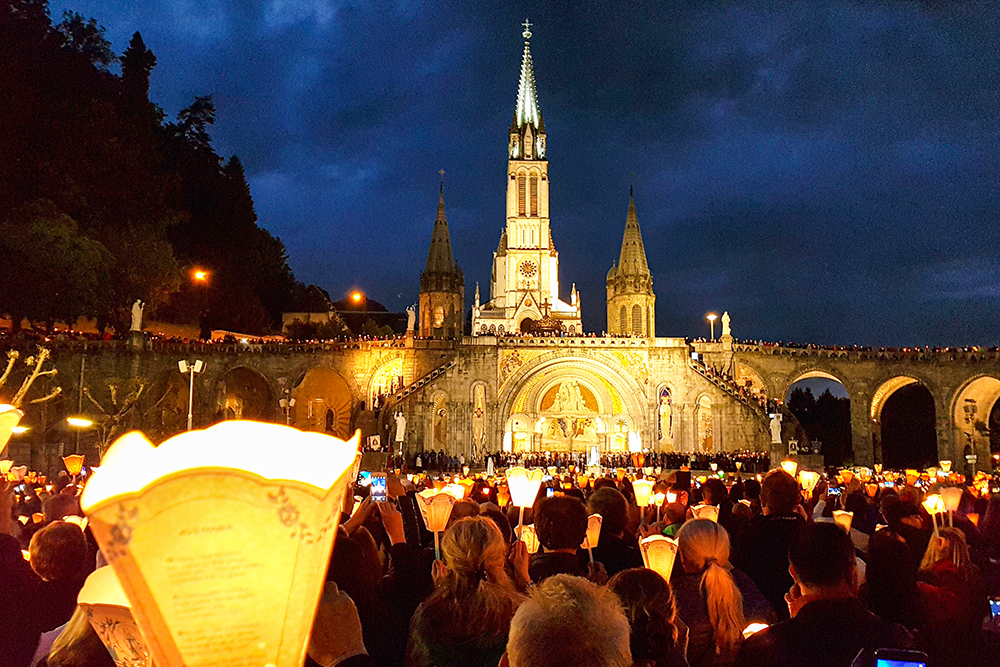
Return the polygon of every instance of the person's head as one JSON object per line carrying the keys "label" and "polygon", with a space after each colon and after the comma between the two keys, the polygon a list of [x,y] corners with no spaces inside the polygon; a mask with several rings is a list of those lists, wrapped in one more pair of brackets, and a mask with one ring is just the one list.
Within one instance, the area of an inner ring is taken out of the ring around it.
{"label": "person's head", "polygon": [[511,623],[507,646],[507,657],[510,667],[534,667],[538,665],[549,667],[632,667],[629,624],[614,593],[585,579],[568,575],[555,575],[544,580],[518,609]]}
{"label": "person's head", "polygon": [[752,501],[760,499],[761,491],[761,484],[755,479],[750,478],[745,480],[744,485],[744,498]]}
{"label": "person's head", "polygon": [[929,542],[920,565],[921,570],[929,569],[940,561],[946,561],[952,563],[963,573],[967,572],[971,563],[965,535],[960,529],[945,527],[941,527],[937,536],[932,536]]}
{"label": "person's head", "polygon": [[840,526],[834,523],[808,523],[800,529],[798,536],[789,549],[790,573],[804,593],[815,590],[850,589],[853,593],[857,584],[854,547],[849,534]]}
{"label": "person's head", "polygon": [[602,535],[621,537],[627,525],[628,513],[627,503],[623,493],[612,487],[605,487],[593,493],[587,501],[587,507],[590,514],[600,514],[602,518],[602,524],[601,531]]}
{"label": "person's head", "polygon": [[541,546],[548,550],[578,549],[585,539],[588,522],[587,508],[578,498],[554,496],[545,498],[535,504],[534,526]]}
{"label": "person's head", "polygon": [[766,514],[787,514],[792,513],[795,507],[799,502],[799,486],[795,478],[783,470],[776,469],[769,472],[764,478],[760,495],[762,506]]}
{"label": "person's head", "polygon": [[33,570],[45,581],[65,580],[82,577],[88,556],[86,540],[78,525],[56,521],[44,527],[32,536],[29,547],[30,561]]}
{"label": "person's head", "polygon": [[470,580],[479,579],[506,582],[504,567],[506,560],[507,547],[500,530],[492,520],[486,517],[466,517],[451,525],[445,532],[441,542],[441,550],[442,558],[449,571],[462,578]]}
{"label": "person's head", "polygon": [[619,598],[631,628],[631,649],[633,662],[662,660],[676,645],[678,632],[675,623],[675,604],[670,585],[659,573],[646,568],[635,568],[618,572],[608,583],[608,588]]}
{"label": "person's head", "polygon": [[464,499],[456,502],[453,506],[451,514],[448,521],[449,526],[464,518],[469,517],[478,516],[480,512],[479,504],[472,500]]}
{"label": "person's head", "polygon": [[914,627],[913,620],[920,605],[916,576],[917,569],[906,541],[888,527],[874,532],[869,541],[866,572],[866,607],[880,617],[886,620],[900,623],[908,627]]}
{"label": "person's head", "polygon": [[701,587],[705,597],[711,623],[714,631],[716,645],[722,652],[733,652],[740,644],[745,623],[742,609],[743,605],[742,595],[732,578],[729,565],[730,547],[728,533],[719,523],[706,519],[695,519],[683,524],[677,535],[681,563],[685,571],[691,573],[701,572]]}
{"label": "person's head", "polygon": [[856,528],[863,524],[868,511],[868,501],[863,492],[858,491],[848,494],[844,500],[844,509],[853,513],[852,526]]}
{"label": "person's head", "polygon": [[728,493],[724,482],[717,478],[713,477],[708,479],[702,484],[701,489],[703,497],[703,503],[718,506],[727,498]]}
{"label": "person's head", "polygon": [[502,535],[506,544],[511,545],[513,538],[513,532],[510,524],[507,518],[498,507],[488,506],[481,506],[480,516],[482,516],[490,519],[496,524]]}
{"label": "person's head", "polygon": [[82,516],[78,499],[74,495],[55,494],[44,501],[42,505],[42,509],[44,516],[45,522],[61,521],[64,517],[72,515]]}
{"label": "person's head", "polygon": [[327,574],[327,580],[336,582],[340,590],[344,591],[359,605],[365,605],[376,592],[382,573],[376,543],[367,529],[362,525],[351,535],[342,534],[337,537],[333,549]]}
{"label": "person's head", "polygon": [[593,487],[595,491],[599,490],[603,488],[612,488],[617,490],[617,486],[616,481],[607,477],[598,477],[593,482]]}

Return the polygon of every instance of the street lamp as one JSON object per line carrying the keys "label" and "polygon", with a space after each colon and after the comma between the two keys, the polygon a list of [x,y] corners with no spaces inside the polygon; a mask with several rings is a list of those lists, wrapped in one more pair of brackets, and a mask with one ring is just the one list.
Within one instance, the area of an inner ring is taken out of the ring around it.
{"label": "street lamp", "polygon": [[279,406],[283,409],[286,419],[286,425],[290,425],[290,412],[291,408],[295,406],[296,400],[293,398],[281,398],[279,401]]}
{"label": "street lamp", "polygon": [[711,340],[715,341],[714,340],[714,323],[718,316],[714,313],[709,313],[707,316],[708,321],[710,322]]}
{"label": "street lamp", "polygon": [[190,363],[182,359],[178,364],[181,374],[190,373],[189,397],[187,421],[187,431],[192,430],[193,414],[193,392],[194,376],[204,370],[205,365],[202,360],[195,360]]}

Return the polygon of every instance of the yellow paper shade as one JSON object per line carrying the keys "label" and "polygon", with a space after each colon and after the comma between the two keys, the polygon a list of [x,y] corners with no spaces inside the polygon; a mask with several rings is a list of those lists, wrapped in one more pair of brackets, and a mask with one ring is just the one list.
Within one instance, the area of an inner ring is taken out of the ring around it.
{"label": "yellow paper shade", "polygon": [[27,466],[25,465],[10,468],[10,473],[9,473],[14,481],[21,481],[25,478],[27,471]]}
{"label": "yellow paper shade", "polygon": [[718,522],[719,511],[719,507],[708,504],[694,505],[691,509],[694,518],[699,519],[706,519],[714,522]]}
{"label": "yellow paper shade", "polygon": [[930,514],[937,514],[945,512],[946,508],[943,500],[941,496],[936,494],[931,494],[925,499],[922,504],[926,511]]}
{"label": "yellow paper shade", "polygon": [[541,486],[544,471],[540,468],[532,469],[526,469],[522,467],[507,468],[506,475],[512,504],[519,507],[529,507],[533,505]]}
{"label": "yellow paper shade", "polygon": [[76,454],[63,457],[63,461],[67,471],[70,475],[75,476],[81,473],[85,458],[83,455]]}
{"label": "yellow paper shade", "polygon": [[841,474],[844,484],[850,484],[854,477],[854,472],[850,470],[842,470]]}
{"label": "yellow paper shade", "polygon": [[647,507],[652,493],[653,483],[652,481],[644,479],[637,479],[632,484],[636,499],[636,504],[640,507]]}
{"label": "yellow paper shade", "polygon": [[750,623],[743,631],[743,637],[746,638],[762,630],[766,629],[770,625],[763,623]]}
{"label": "yellow paper shade", "polygon": [[853,512],[841,510],[833,510],[833,516],[834,522],[843,527],[845,530],[850,531],[853,517]]}
{"label": "yellow paper shade", "polygon": [[87,617],[95,631],[111,655],[117,667],[151,667],[153,663],[145,642],[131,612],[130,604],[120,584],[111,567],[102,567],[90,574],[78,596],[78,603],[87,613]]}
{"label": "yellow paper shade", "polygon": [[678,543],[673,539],[660,535],[654,535],[639,541],[640,548],[645,566],[659,573],[665,580],[669,581],[678,549]]}
{"label": "yellow paper shade", "polygon": [[457,500],[454,495],[443,491],[439,492],[433,489],[427,489],[416,494],[419,509],[427,530],[435,533],[445,531],[453,507]]}
{"label": "yellow paper shade", "polygon": [[797,471],[798,467],[798,463],[794,461],[790,460],[785,460],[781,462],[780,467],[786,472],[794,477],[796,476]]}
{"label": "yellow paper shade", "polygon": [[465,498],[466,492],[466,487],[460,484],[453,483],[445,485],[442,491],[452,496],[457,500],[461,500]]}
{"label": "yellow paper shade", "polygon": [[958,510],[962,496],[962,489],[957,487],[941,488],[940,494],[946,510],[953,512]]}
{"label": "yellow paper shade", "polygon": [[525,543],[528,553],[533,554],[537,552],[539,547],[539,541],[533,525],[534,524],[522,525],[519,539]]}
{"label": "yellow paper shade", "polygon": [[0,460],[0,475],[7,475],[13,465],[13,460]]}
{"label": "yellow paper shade", "polygon": [[798,480],[803,489],[807,494],[811,494],[813,490],[816,486],[820,478],[819,473],[807,470],[803,470],[798,473]]}
{"label": "yellow paper shade", "polygon": [[942,470],[947,473],[950,473],[953,463],[951,460],[940,460],[939,465]]}
{"label": "yellow paper shade", "polygon": [[581,547],[582,549],[595,548],[598,546],[603,518],[600,514],[593,514],[588,517],[588,525],[585,537]]}
{"label": "yellow paper shade", "polygon": [[320,433],[306,433],[286,426],[230,420],[203,431],[192,431],[170,438],[156,449],[138,433],[128,434],[114,443],[81,495],[81,504],[100,547],[131,603],[133,616],[158,667],[204,667],[221,664],[301,667],[344,499],[357,455],[357,434],[349,443]]}
{"label": "yellow paper shade", "polygon": [[23,415],[19,409],[7,404],[2,404],[0,407],[0,455],[5,450],[14,429]]}

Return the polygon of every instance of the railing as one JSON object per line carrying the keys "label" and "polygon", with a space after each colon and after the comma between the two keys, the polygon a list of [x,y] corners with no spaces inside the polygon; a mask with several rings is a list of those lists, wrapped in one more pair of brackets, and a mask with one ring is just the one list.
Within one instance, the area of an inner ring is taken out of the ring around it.
{"label": "railing", "polygon": [[738,342],[733,345],[733,351],[737,353],[753,353],[771,356],[808,357],[835,359],[842,359],[853,361],[926,362],[991,363],[1000,362],[1000,349],[996,348],[967,347],[957,348],[893,348],[790,346],[778,344]]}
{"label": "railing", "polygon": [[690,368],[728,394],[757,413],[759,417],[766,420],[768,413],[767,408],[754,398],[741,393],[740,388],[736,383],[726,377],[711,373],[706,366],[689,359],[688,364]]}

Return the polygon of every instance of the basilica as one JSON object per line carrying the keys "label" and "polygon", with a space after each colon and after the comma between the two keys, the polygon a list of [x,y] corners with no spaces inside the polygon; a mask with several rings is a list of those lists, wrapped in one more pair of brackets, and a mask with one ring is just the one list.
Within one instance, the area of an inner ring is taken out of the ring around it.
{"label": "basilica", "polygon": [[[483,298],[477,283],[471,311],[471,331],[465,336],[465,278],[452,252],[443,189],[439,199],[419,297],[419,326],[411,346],[441,345],[446,368],[411,393],[403,391],[392,397],[394,406],[409,417],[409,442],[416,448],[471,454],[484,451],[577,451],[702,450],[766,447],[766,417],[758,403],[731,400],[735,391],[709,379],[704,361],[695,359],[683,338],[655,338],[655,295],[633,197],[630,192],[619,259],[608,271],[606,300],[608,335],[594,336],[584,333],[581,295],[572,284],[568,300],[562,300],[558,256],[550,221],[549,176],[545,122],[538,100],[530,42],[530,26],[526,22],[516,101],[507,139],[506,222],[493,255],[488,298]],[[720,352],[733,345],[727,322],[722,339],[713,344]]]}

